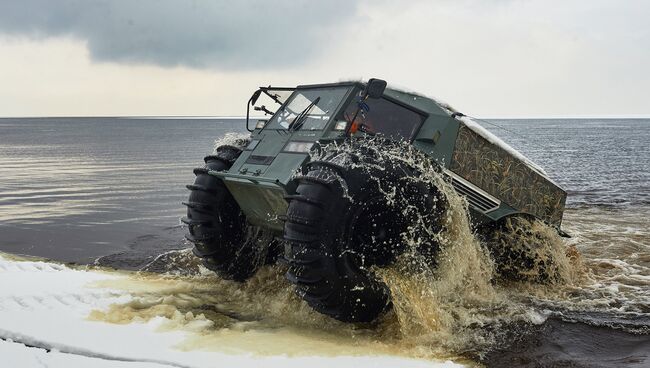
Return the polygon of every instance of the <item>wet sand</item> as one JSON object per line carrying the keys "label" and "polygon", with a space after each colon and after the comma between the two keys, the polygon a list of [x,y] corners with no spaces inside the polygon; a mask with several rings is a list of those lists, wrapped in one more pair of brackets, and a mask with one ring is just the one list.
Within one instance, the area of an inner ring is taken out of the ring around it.
{"label": "wet sand", "polygon": [[507,340],[502,342],[503,347],[495,349],[479,360],[488,367],[563,367],[590,368],[647,367],[650,363],[650,338],[643,334],[634,334],[611,328],[594,326],[578,322],[573,323],[564,321],[558,318],[551,318],[539,326],[512,326]]}

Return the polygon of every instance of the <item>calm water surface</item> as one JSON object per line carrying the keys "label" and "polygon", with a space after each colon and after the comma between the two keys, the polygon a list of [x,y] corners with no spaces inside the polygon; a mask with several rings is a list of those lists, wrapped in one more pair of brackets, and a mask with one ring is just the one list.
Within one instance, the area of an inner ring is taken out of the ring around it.
{"label": "calm water surface", "polygon": [[192,168],[199,165],[206,154],[211,153],[215,139],[227,132],[242,129],[242,121],[221,120],[137,119],[104,118],[0,119],[0,247],[5,251],[46,257],[65,261],[88,262],[102,256],[122,257],[123,266],[137,267],[154,251],[184,247],[179,221],[184,211],[180,202],[186,199],[185,185],[193,181]]}

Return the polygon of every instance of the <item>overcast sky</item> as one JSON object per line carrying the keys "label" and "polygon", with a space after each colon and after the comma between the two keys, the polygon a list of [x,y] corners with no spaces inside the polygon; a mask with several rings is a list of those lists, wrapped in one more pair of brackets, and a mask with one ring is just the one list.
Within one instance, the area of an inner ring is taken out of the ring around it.
{"label": "overcast sky", "polygon": [[258,85],[290,85],[378,77],[392,84],[441,98],[467,114],[484,117],[617,117],[650,116],[650,1],[561,0],[457,0],[421,1],[277,0],[273,1],[71,0],[0,0],[0,116],[60,116],[203,115],[242,116],[247,98]]}

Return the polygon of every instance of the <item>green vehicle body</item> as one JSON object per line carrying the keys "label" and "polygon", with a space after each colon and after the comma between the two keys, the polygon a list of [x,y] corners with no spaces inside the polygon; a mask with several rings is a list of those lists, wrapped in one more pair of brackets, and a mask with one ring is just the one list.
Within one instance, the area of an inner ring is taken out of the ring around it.
{"label": "green vehicle body", "polygon": [[[439,164],[450,179],[457,192],[467,197],[472,222],[479,225],[495,221],[514,214],[526,214],[542,220],[559,230],[567,193],[541,171],[510,150],[495,142],[464,121],[463,115],[443,104],[421,95],[388,87],[383,92],[382,99],[418,114],[422,117],[422,123],[412,136],[406,138],[413,146]],[[350,123],[344,118],[344,110],[356,105],[366,85],[360,82],[342,82],[333,84],[309,85],[298,86],[268,121],[273,121],[295,94],[307,91],[345,88],[346,92],[340,102],[330,113],[330,117],[321,129],[275,129],[269,124],[263,127],[259,124],[251,133],[251,141],[228,171],[210,171],[209,174],[221,178],[250,223],[268,228],[280,234],[283,230],[283,218],[287,209],[286,195],[294,194],[296,187],[292,177],[301,172],[310,159],[309,152],[299,152],[289,149],[291,142],[305,143],[302,147],[309,147],[313,144],[324,145],[335,141],[340,142],[350,138]],[[272,87],[261,88],[264,92],[273,91]],[[355,132],[356,136],[367,134],[362,132]]]}

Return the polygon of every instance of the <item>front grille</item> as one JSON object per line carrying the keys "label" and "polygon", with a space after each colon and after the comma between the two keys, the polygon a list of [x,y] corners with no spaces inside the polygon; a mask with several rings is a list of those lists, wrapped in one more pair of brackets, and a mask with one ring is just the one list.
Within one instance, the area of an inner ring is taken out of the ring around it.
{"label": "front grille", "polygon": [[450,173],[452,186],[460,194],[466,197],[470,205],[485,213],[495,210],[500,206],[500,201],[492,197],[467,181],[454,174]]}

